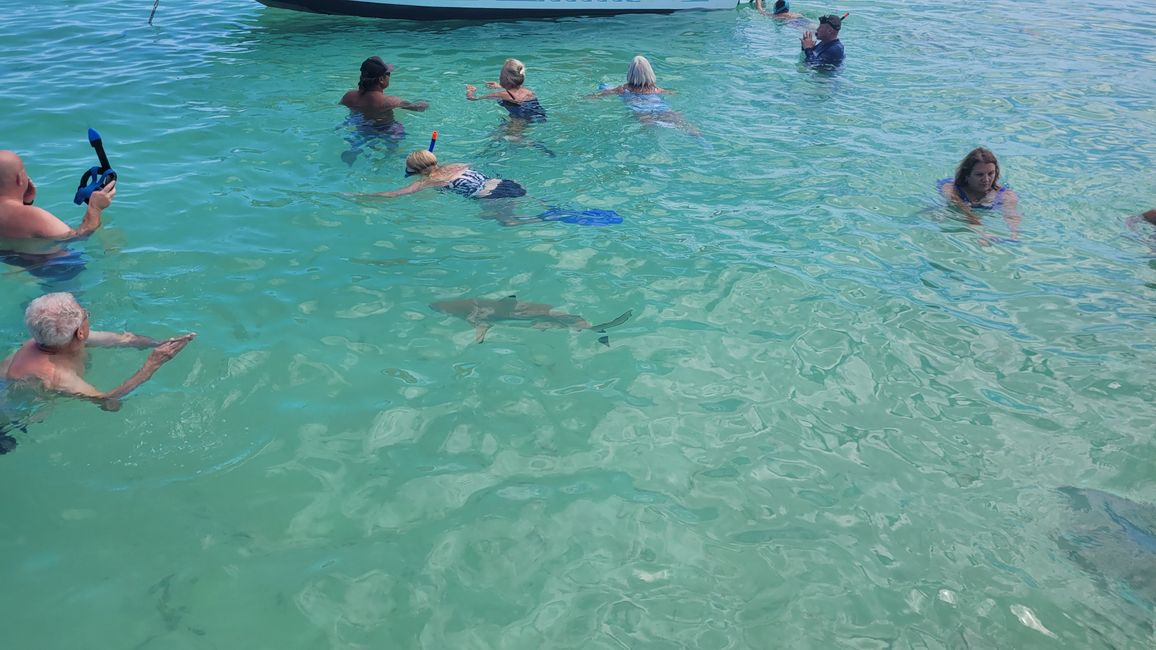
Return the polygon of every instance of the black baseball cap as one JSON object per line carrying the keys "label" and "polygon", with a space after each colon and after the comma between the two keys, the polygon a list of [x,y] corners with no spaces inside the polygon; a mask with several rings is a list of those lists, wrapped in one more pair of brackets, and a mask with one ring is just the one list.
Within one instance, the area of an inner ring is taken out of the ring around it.
{"label": "black baseball cap", "polygon": [[362,77],[371,78],[375,78],[385,76],[391,74],[394,68],[392,64],[385,63],[379,56],[372,56],[363,62],[360,69]]}
{"label": "black baseball cap", "polygon": [[841,18],[837,16],[833,15],[827,15],[819,18],[819,24],[827,24],[837,31],[841,30]]}

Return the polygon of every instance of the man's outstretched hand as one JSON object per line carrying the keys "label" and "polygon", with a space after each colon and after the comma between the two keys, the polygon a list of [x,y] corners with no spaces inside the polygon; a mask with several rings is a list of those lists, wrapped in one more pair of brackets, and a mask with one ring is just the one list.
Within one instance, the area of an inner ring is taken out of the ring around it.
{"label": "man's outstretched hand", "polygon": [[172,360],[190,342],[196,337],[196,333],[189,333],[184,335],[168,339],[158,344],[150,353],[148,358],[149,362],[158,366]]}

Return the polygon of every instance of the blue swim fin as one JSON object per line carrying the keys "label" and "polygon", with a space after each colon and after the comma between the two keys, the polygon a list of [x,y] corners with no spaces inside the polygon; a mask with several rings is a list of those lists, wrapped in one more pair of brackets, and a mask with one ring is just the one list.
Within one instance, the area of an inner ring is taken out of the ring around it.
{"label": "blue swim fin", "polygon": [[623,222],[623,218],[612,210],[588,209],[576,210],[553,206],[537,216],[541,221],[557,221],[586,226],[602,226],[618,224]]}

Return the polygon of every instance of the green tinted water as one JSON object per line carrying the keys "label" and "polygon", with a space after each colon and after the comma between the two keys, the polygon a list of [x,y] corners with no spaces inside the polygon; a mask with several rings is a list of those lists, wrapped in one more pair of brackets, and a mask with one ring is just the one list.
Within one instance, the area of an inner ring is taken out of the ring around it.
{"label": "green tinted water", "polygon": [[[74,402],[42,409],[0,469],[0,596],[7,648],[391,648],[1144,647],[1152,644],[1156,581],[1143,536],[1105,518],[1100,530],[1115,547],[1074,558],[1069,545],[1094,526],[1072,515],[1057,487],[1095,488],[1154,503],[1153,305],[1156,271],[1149,242],[1123,227],[1124,216],[1154,207],[1156,14],[1147,3],[1068,4],[851,2],[843,36],[850,61],[837,76],[816,75],[798,66],[798,32],[747,11],[547,22],[412,24],[292,14],[245,1],[161,3],[154,28],[144,25],[151,4],[84,0],[37,6],[3,2],[2,145],[24,154],[44,206],[75,221],[71,186],[92,157],[83,132],[98,127],[122,179],[105,227],[83,245],[89,268],[71,284],[100,327],[163,336],[195,329],[199,339],[113,414]],[[520,182],[546,202],[618,210],[627,220],[612,229],[551,224],[501,229],[466,199],[429,192],[384,203],[344,195],[401,187],[401,156],[439,130],[438,154]],[[995,150],[1025,212],[1021,244],[986,247],[934,199],[934,183],[979,143]],[[391,93],[432,103],[428,113],[402,115],[409,137],[399,152],[373,149],[346,167],[340,98],[370,53],[397,64]],[[430,310],[435,300],[514,295],[603,321],[632,308],[635,316],[601,347],[594,333],[497,325],[479,346],[470,324]],[[530,133],[557,155],[495,137],[502,110],[464,100],[464,84],[493,79],[506,56],[521,57],[551,119]],[[704,137],[638,124],[617,98],[587,99],[600,82],[619,83],[633,54],[648,54],[675,107]],[[0,331],[10,350],[24,337],[22,307],[44,290],[35,278],[6,266]],[[138,366],[139,352],[96,352],[90,380],[110,388]]]}

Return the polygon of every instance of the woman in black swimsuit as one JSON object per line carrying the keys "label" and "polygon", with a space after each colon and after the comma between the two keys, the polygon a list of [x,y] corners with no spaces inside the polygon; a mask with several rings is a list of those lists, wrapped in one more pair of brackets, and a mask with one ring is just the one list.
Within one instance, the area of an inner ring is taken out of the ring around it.
{"label": "woman in black swimsuit", "polygon": [[523,85],[525,80],[525,65],[517,59],[507,59],[501,69],[498,82],[489,81],[485,83],[491,89],[501,89],[501,91],[477,97],[475,86],[467,84],[466,98],[471,101],[482,100],[497,100],[498,104],[507,110],[509,117],[497,135],[497,139],[517,143],[528,144],[551,157],[556,155],[543,144],[524,138],[526,127],[532,123],[541,123],[546,121],[546,113],[533,91]]}
{"label": "woman in black swimsuit", "polygon": [[473,101],[483,99],[494,99],[509,112],[510,117],[531,122],[546,122],[546,113],[532,90],[524,86],[525,74],[525,65],[517,59],[507,59],[500,72],[499,82],[487,81],[486,86],[495,89],[501,88],[503,92],[497,92],[479,97],[475,95],[477,88],[467,83],[466,99]]}

